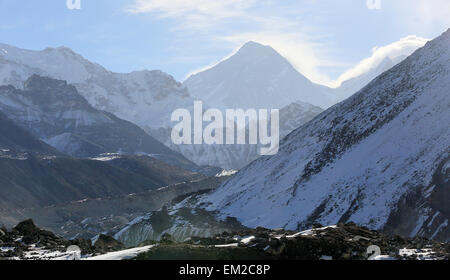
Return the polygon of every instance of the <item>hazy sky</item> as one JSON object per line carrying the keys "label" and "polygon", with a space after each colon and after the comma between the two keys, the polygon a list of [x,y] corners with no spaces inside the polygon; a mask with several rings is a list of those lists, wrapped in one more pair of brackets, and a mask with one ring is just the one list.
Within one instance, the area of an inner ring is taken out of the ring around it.
{"label": "hazy sky", "polygon": [[376,0],[370,5],[364,0],[219,0],[81,0],[81,10],[68,10],[65,0],[0,0],[0,42],[24,48],[40,50],[48,47],[67,46],[92,61],[99,63],[112,71],[123,72],[146,69],[161,69],[181,81],[190,73],[214,64],[232,53],[246,41],[253,40],[273,47],[288,59],[304,75],[316,82],[331,85],[362,72],[387,55],[393,56],[409,52],[425,43],[425,39],[432,39],[450,27],[450,0],[379,0],[380,6]]}

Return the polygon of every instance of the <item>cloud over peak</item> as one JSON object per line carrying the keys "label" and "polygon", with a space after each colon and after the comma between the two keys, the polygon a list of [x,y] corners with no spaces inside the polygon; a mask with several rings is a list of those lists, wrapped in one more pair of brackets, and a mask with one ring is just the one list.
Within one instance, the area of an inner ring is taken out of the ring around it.
{"label": "cloud over peak", "polygon": [[338,85],[342,82],[358,76],[367,72],[377,67],[381,62],[387,58],[394,60],[399,57],[408,56],[412,54],[417,49],[424,46],[429,40],[415,35],[410,35],[390,44],[381,47],[375,46],[371,51],[372,53],[370,57],[364,59],[358,64],[345,72],[340,76],[336,82],[336,85]]}

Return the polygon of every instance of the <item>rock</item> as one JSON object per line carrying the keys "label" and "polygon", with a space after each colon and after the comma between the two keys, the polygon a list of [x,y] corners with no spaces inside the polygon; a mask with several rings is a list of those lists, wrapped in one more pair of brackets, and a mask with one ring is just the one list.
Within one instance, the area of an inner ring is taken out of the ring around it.
{"label": "rock", "polygon": [[94,249],[92,245],[90,240],[78,238],[70,241],[70,245],[74,245],[78,246],[81,250],[81,253],[85,255],[88,254],[90,254],[94,252]]}
{"label": "rock", "polygon": [[357,226],[356,223],[352,222],[349,222],[345,225],[348,227],[356,227]]}
{"label": "rock", "polygon": [[30,219],[22,222],[18,224],[14,229],[13,227],[13,233],[22,236],[22,241],[26,244],[32,244],[36,243],[40,240],[39,235],[40,229],[35,226],[34,222]]}
{"label": "rock", "polygon": [[100,253],[104,253],[118,251],[126,249],[125,245],[124,245],[120,242],[114,239],[113,237],[101,234],[96,242],[95,241],[94,248],[95,252]]}
{"label": "rock", "polygon": [[266,239],[270,237],[270,234],[267,232],[257,232],[255,235],[256,238],[260,238],[264,239],[264,238]]}
{"label": "rock", "polygon": [[31,235],[33,235],[39,232],[39,228],[36,227],[33,221],[34,220],[29,219],[18,224],[13,230],[15,230],[20,234],[24,236]]}
{"label": "rock", "polygon": [[162,235],[160,241],[161,243],[170,244],[174,243],[174,239],[173,238],[170,234],[166,233]]}
{"label": "rock", "polygon": [[22,257],[24,254],[23,248],[19,247],[16,247],[12,253],[12,256],[18,257]]}

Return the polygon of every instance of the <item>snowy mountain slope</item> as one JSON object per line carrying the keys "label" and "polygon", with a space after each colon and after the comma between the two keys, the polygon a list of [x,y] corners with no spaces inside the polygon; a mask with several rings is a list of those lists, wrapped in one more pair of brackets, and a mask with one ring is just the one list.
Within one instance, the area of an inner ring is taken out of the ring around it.
{"label": "snowy mountain slope", "polygon": [[188,90],[169,75],[159,71],[138,71],[130,73],[114,73],[97,64],[90,62],[66,47],[50,48],[40,51],[25,50],[4,44],[0,45],[0,67],[0,85],[12,85],[17,88],[22,88],[23,82],[33,74],[36,74],[66,81],[76,87],[80,94],[88,100],[91,105],[98,109],[110,112],[119,117],[137,124],[143,128],[165,126],[170,124],[170,115],[173,110],[181,107],[192,106],[193,100],[189,95]]}
{"label": "snowy mountain slope", "polygon": [[449,30],[373,81],[359,92],[343,102],[332,107],[292,133],[282,141],[279,153],[274,156],[260,158],[242,170],[212,194],[203,199],[209,210],[219,210],[225,215],[235,216],[246,226],[284,227],[290,229],[305,228],[313,222],[324,224],[351,221],[377,229],[385,229],[393,232],[411,235],[420,234],[430,237],[449,240],[450,236],[448,221],[450,217],[448,207],[449,185],[450,121],[450,34]]}
{"label": "snowy mountain slope", "polygon": [[167,162],[192,169],[196,166],[179,154],[171,150],[147,134],[136,125],[120,119],[109,113],[95,109],[77,92],[76,88],[64,81],[33,75],[24,84],[24,90],[18,90],[11,86],[0,86],[0,109],[19,125],[30,131],[37,137],[63,152],[70,155],[80,157],[93,157],[103,153],[118,153],[132,154],[141,153],[148,154]]}
{"label": "snowy mountain slope", "polygon": [[191,76],[183,83],[194,97],[204,100],[209,106],[220,109],[229,108],[266,108],[279,109],[292,103],[298,101],[309,103],[323,108],[327,108],[335,103],[334,97],[323,92],[306,78],[294,69],[292,65],[272,48],[255,42],[248,42],[235,54],[212,68]]}

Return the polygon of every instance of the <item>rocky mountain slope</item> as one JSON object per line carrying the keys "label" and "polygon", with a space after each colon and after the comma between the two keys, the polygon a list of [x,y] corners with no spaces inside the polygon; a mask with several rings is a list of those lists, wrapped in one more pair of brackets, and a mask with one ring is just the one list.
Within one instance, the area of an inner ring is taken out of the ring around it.
{"label": "rocky mountain slope", "polygon": [[279,153],[274,156],[260,158],[246,167],[213,193],[204,198],[203,203],[208,203],[207,209],[221,211],[223,215],[235,216],[245,225],[251,227],[261,226],[273,228],[304,229],[316,222],[324,224],[352,221],[369,227],[409,236],[421,235],[442,240],[450,240],[448,222],[450,218],[448,205],[449,189],[449,177],[450,109],[450,30],[414,53],[395,67],[379,76],[360,91],[345,101],[329,109],[310,122],[297,129],[282,141]]}

